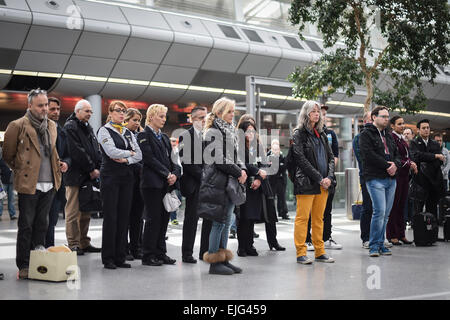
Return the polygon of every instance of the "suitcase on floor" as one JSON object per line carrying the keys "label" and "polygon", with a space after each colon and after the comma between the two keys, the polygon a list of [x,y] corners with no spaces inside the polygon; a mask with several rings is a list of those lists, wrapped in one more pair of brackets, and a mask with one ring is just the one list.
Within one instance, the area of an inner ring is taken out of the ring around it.
{"label": "suitcase on floor", "polygon": [[446,215],[447,216],[450,216],[450,196],[447,191],[447,193],[444,197],[440,199],[438,209],[438,217],[439,215],[438,221],[439,225],[443,225],[445,220]]}
{"label": "suitcase on floor", "polygon": [[450,241],[450,214],[445,216],[443,227],[444,241]]}
{"label": "suitcase on floor", "polygon": [[416,246],[430,246],[437,241],[438,235],[438,230],[439,232],[437,221],[434,215],[430,213],[425,212],[416,213],[413,217],[413,223],[414,227],[413,232],[414,238],[414,242]]}

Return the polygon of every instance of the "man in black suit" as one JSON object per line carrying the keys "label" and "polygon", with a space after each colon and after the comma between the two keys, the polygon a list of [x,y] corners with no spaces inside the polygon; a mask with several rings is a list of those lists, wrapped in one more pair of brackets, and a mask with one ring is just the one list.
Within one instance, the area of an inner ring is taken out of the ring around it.
{"label": "man in black suit", "polygon": [[[60,100],[54,97],[48,97],[48,118],[54,121],[57,126],[57,135],[56,146],[58,154],[61,160],[61,164],[62,172],[67,172],[70,163],[70,159],[67,155],[66,148],[66,138],[64,129],[59,124],[60,112],[61,104]],[[62,180],[61,185],[54,198],[49,214],[49,225],[47,231],[45,242],[45,247],[54,246],[55,227],[57,223],[59,213],[64,207],[66,203],[65,188]]]}
{"label": "man in black suit", "polygon": [[431,139],[430,138],[430,125],[428,119],[423,119],[417,123],[417,127],[419,130],[419,135],[411,141],[410,146],[411,158],[417,165],[419,171],[415,180],[427,193],[427,198],[425,202],[418,202],[418,209],[421,210],[425,204],[426,211],[432,213],[437,217],[437,206],[440,199],[444,192],[443,175],[442,176],[441,166],[444,160],[444,158],[439,143]]}
{"label": "man in black suit", "polygon": [[[195,263],[198,261],[193,258],[193,249],[197,228],[198,217],[197,212],[198,197],[202,174],[202,157],[203,153],[202,140],[202,133],[205,123],[207,112],[206,107],[196,106],[191,112],[191,118],[193,125],[190,129],[185,131],[179,138],[180,148],[180,157],[183,169],[183,174],[180,181],[182,194],[186,199],[186,207],[184,217],[182,247],[182,261],[186,263]],[[202,238],[203,248],[209,236],[208,223],[204,220],[202,226]],[[206,252],[209,246],[206,244]]]}

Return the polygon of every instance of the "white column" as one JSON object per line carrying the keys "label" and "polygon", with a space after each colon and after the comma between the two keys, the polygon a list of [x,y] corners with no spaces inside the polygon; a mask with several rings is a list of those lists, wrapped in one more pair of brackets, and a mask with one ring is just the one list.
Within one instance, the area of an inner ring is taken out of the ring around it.
{"label": "white column", "polygon": [[244,17],[243,9],[243,5],[242,0],[234,0],[234,4],[235,18],[236,21],[241,21],[241,22],[245,20]]}
{"label": "white column", "polygon": [[99,95],[92,95],[85,98],[91,105],[93,112],[93,113],[89,121],[89,123],[92,127],[94,131],[95,135],[96,134],[98,130],[102,125],[102,97]]}

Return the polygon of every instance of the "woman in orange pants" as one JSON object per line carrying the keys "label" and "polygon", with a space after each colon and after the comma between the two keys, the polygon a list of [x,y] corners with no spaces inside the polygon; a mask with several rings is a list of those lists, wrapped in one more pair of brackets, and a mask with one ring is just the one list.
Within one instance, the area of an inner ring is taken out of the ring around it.
{"label": "woman in orange pants", "polygon": [[323,130],[324,126],[319,103],[315,101],[306,101],[302,107],[298,121],[298,125],[293,134],[293,159],[295,163],[294,191],[297,201],[297,213],[295,219],[294,236],[294,240],[297,252],[297,262],[303,264],[311,264],[312,260],[306,256],[307,248],[305,244],[309,217],[311,213],[312,240],[315,251],[315,261],[331,263],[335,260],[328,256],[324,250],[323,231],[323,216],[326,205],[328,194],[328,189],[335,187],[334,165],[334,156],[329,146],[327,138]]}

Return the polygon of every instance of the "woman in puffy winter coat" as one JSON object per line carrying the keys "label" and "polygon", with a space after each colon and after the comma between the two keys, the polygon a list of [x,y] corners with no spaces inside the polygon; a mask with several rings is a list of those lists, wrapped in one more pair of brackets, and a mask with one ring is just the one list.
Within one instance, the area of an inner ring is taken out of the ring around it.
{"label": "woman in puffy winter coat", "polygon": [[199,194],[198,216],[212,221],[212,226],[209,238],[209,247],[202,260],[210,264],[209,274],[229,275],[243,271],[229,262],[233,256],[232,252],[227,249],[227,244],[232,214],[235,206],[228,197],[226,190],[228,179],[237,179],[241,184],[245,183],[247,176],[244,165],[238,164],[236,145],[236,132],[233,124],[235,101],[225,98],[221,98],[215,102],[206,122],[204,135],[205,145],[203,174]]}

